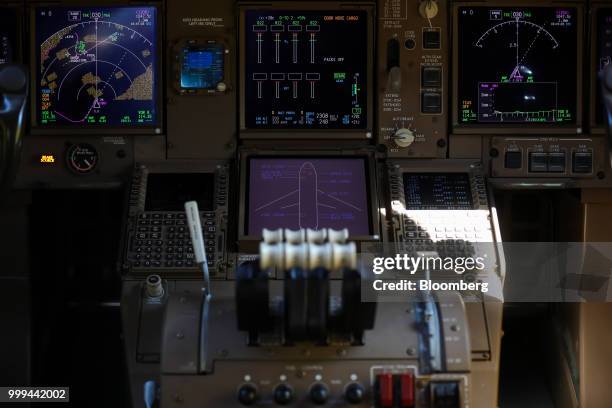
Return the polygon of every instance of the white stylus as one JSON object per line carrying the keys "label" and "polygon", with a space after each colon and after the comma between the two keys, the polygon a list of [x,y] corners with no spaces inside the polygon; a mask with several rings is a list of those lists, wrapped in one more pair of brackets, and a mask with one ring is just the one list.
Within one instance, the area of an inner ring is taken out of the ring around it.
{"label": "white stylus", "polygon": [[199,264],[203,273],[204,284],[204,288],[206,295],[210,295],[210,282],[208,264],[205,249],[203,237],[198,205],[196,201],[190,201],[185,203],[185,209],[188,226],[192,242],[196,263]]}

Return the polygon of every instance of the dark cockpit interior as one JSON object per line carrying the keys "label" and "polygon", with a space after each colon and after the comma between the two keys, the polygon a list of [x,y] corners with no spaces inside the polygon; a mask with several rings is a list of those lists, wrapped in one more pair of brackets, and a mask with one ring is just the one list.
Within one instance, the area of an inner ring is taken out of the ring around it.
{"label": "dark cockpit interior", "polygon": [[605,408],[612,406],[612,287],[612,8],[612,1],[494,0],[317,0],[313,1],[79,0],[0,0],[0,406],[167,408],[235,407],[434,408]]}

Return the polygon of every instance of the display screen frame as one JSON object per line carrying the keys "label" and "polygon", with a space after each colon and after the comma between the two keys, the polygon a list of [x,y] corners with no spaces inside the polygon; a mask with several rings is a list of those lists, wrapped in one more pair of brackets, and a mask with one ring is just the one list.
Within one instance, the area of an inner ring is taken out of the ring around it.
{"label": "display screen frame", "polygon": [[[163,135],[165,127],[165,119],[164,101],[166,97],[164,84],[165,80],[164,60],[165,56],[164,35],[165,15],[162,4],[158,2],[136,2],[125,5],[118,3],[110,3],[106,4],[100,3],[82,4],[71,2],[50,3],[46,2],[31,6],[29,11],[30,35],[30,60],[34,62],[35,68],[30,71],[32,87],[30,94],[30,104],[31,122],[29,133],[35,135],[103,135],[114,134],[118,132],[122,135]],[[156,72],[154,76],[154,90],[156,99],[154,104],[156,111],[156,121],[150,124],[102,125],[98,124],[83,126],[76,126],[60,124],[43,125],[39,123],[39,109],[38,98],[40,87],[38,80],[38,70],[40,62],[40,44],[37,44],[37,32],[36,17],[40,10],[61,8],[90,9],[98,7],[102,9],[111,8],[136,7],[154,7],[156,11],[155,43],[157,54],[155,66]]]}
{"label": "display screen frame", "polygon": [[[453,97],[451,102],[452,120],[452,133],[459,134],[480,134],[484,133],[491,134],[580,134],[584,133],[583,124],[583,64],[582,64],[584,53],[582,45],[584,38],[584,9],[582,4],[566,2],[537,4],[532,1],[502,2],[492,2],[494,3],[466,2],[453,3],[452,8],[452,88]],[[574,123],[568,124],[538,123],[493,124],[483,123],[462,124],[459,120],[460,105],[459,98],[459,10],[463,7],[469,7],[489,9],[497,7],[504,8],[534,7],[541,8],[557,8],[564,7],[576,9],[576,55],[577,59],[576,74],[576,110]]]}
{"label": "display screen frame", "polygon": [[367,53],[366,94],[366,122],[364,127],[356,129],[298,129],[290,128],[266,129],[248,128],[246,124],[246,116],[245,112],[246,102],[245,90],[246,80],[246,64],[239,64],[239,82],[240,86],[239,99],[239,138],[244,139],[363,139],[373,139],[374,111],[374,96],[376,92],[374,85],[375,66],[374,61],[374,33],[375,29],[374,12],[374,6],[367,3],[363,4],[332,1],[307,1],[298,2],[285,3],[274,8],[267,5],[239,4],[239,59],[244,59],[246,54],[246,45],[244,39],[246,35],[245,28],[245,12],[250,10],[317,11],[346,11],[357,10],[366,12],[367,26],[367,43],[365,47]]}
{"label": "display screen frame", "polygon": [[380,227],[378,195],[376,180],[376,171],[373,151],[364,150],[348,155],[344,155],[340,152],[302,151],[276,151],[242,152],[240,156],[240,185],[244,186],[240,191],[238,232],[241,249],[245,244],[261,242],[261,235],[248,235],[248,214],[250,179],[250,158],[261,159],[281,160],[288,159],[360,159],[364,161],[364,166],[366,182],[366,191],[369,211],[368,218],[370,235],[349,236],[352,241],[378,241],[380,237]]}
{"label": "display screen frame", "polygon": [[[589,117],[591,134],[602,134],[606,133],[606,125],[604,119],[603,111],[604,107],[602,102],[599,98],[601,97],[601,84],[598,76],[599,72],[600,46],[600,25],[603,12],[612,15],[612,3],[591,3],[591,9],[590,34],[591,38],[590,47],[590,91],[591,89],[589,101],[590,111]],[[601,109],[601,116],[596,112]]]}
{"label": "display screen frame", "polygon": [[[173,73],[172,84],[173,91],[177,94],[183,96],[218,96],[227,94],[227,91],[233,90],[234,70],[233,59],[231,59],[233,47],[230,46],[226,38],[218,38],[201,37],[197,38],[182,38],[175,43],[172,48],[173,60],[172,69]],[[191,46],[195,47],[202,46],[220,46],[224,48],[223,73],[223,78],[221,82],[225,84],[226,88],[222,90],[215,88],[208,89],[200,88],[184,88],[181,83],[183,56],[183,50]]]}
{"label": "display screen frame", "polygon": [[23,34],[22,36],[24,17],[24,11],[21,5],[13,5],[9,3],[0,5],[0,13],[5,12],[11,13],[11,17],[15,18],[15,23],[10,33],[8,33],[9,37],[9,40],[12,40],[12,48],[11,63],[18,63],[22,61],[23,49],[22,51],[23,46],[22,42]]}

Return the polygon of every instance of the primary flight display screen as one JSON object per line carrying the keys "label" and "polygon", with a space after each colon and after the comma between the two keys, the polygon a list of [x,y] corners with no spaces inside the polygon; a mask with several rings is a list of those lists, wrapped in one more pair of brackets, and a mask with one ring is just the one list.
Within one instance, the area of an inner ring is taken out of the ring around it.
{"label": "primary flight display screen", "polygon": [[0,8],[0,64],[3,64],[12,62],[14,58],[14,51],[16,47],[17,17],[15,10],[8,8]]}
{"label": "primary flight display screen", "polygon": [[247,222],[246,235],[260,236],[263,228],[273,229],[282,228],[298,229],[303,228],[319,229],[323,228],[348,229],[352,236],[365,236],[371,234],[370,223],[369,194],[366,158],[257,158],[249,158],[248,165]]}
{"label": "primary flight display screen", "polygon": [[145,204],[145,211],[184,211],[184,204],[188,201],[196,201],[200,211],[214,211],[214,173],[152,173],[147,176],[147,186]]}
{"label": "primary flight display screen", "polygon": [[577,107],[577,65],[578,19],[576,7],[479,7],[458,7],[458,124],[550,124],[567,125],[576,123]]}
{"label": "primary flight display screen", "polygon": [[245,10],[245,45],[244,68],[245,96],[245,127],[251,129],[362,129],[367,127],[367,111],[368,24],[367,13],[362,10],[348,11],[295,11]]}
{"label": "primary flight display screen", "polygon": [[157,11],[155,7],[137,6],[131,7],[43,7],[36,9],[35,24],[38,53],[37,115],[39,125],[86,126],[154,126],[158,124],[157,97],[158,66],[157,33]]}
{"label": "primary flight display screen", "polygon": [[403,179],[406,209],[415,210],[438,210],[461,209],[473,209],[473,202],[469,176],[465,173],[403,173]]}

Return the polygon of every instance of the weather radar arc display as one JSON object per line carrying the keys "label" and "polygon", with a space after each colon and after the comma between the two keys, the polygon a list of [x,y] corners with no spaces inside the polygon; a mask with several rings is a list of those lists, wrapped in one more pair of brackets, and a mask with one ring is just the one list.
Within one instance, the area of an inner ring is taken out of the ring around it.
{"label": "weather radar arc display", "polygon": [[482,124],[547,124],[568,125],[577,124],[577,9],[570,7],[458,7],[458,121],[459,125]]}
{"label": "weather radar arc display", "polygon": [[157,94],[156,86],[158,77],[157,50],[157,11],[155,7],[139,6],[135,7],[87,7],[83,8],[65,7],[38,8],[35,13],[36,38],[38,46],[38,81],[37,94],[38,126],[154,126],[158,125]]}

